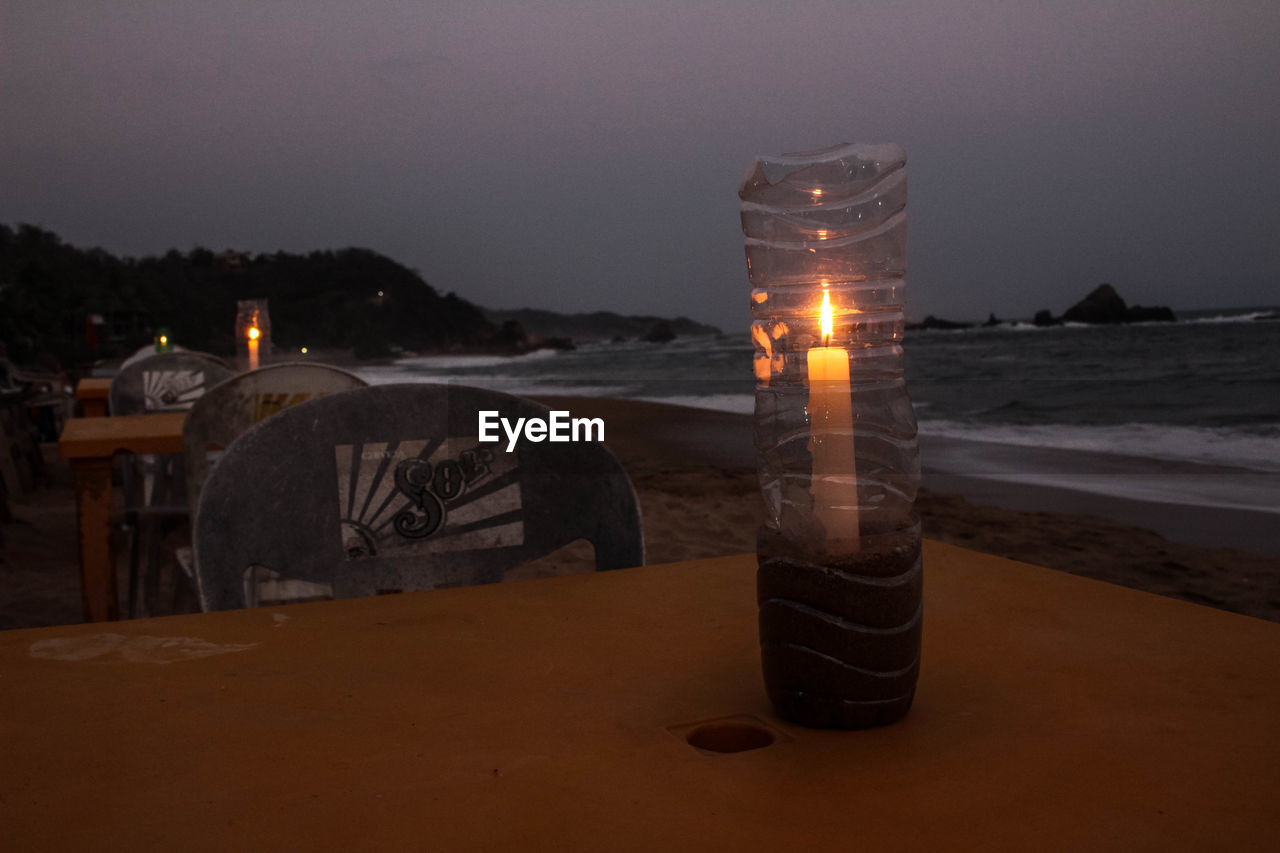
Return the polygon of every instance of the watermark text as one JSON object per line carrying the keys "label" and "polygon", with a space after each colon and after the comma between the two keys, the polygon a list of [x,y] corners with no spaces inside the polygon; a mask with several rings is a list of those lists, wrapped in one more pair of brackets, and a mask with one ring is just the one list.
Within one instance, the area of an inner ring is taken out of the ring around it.
{"label": "watermark text", "polygon": [[511,452],[520,438],[536,443],[544,441],[555,442],[604,442],[604,422],[602,418],[573,418],[568,411],[551,410],[548,418],[517,418],[514,423],[495,410],[480,410],[478,414],[478,440],[482,443],[497,443],[503,441],[499,429],[506,435],[506,452]]}

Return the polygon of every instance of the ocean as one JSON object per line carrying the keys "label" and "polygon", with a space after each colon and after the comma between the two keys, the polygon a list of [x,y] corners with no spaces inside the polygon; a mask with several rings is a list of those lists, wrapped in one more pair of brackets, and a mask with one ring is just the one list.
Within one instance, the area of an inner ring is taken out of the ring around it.
{"label": "ocean", "polygon": [[[972,447],[1040,449],[1115,456],[1142,463],[1151,476],[1072,478],[1069,464],[1013,471],[1003,464],[953,472],[1107,492],[1122,497],[1280,513],[1280,476],[1280,464],[1280,321],[1265,319],[1275,308],[1188,312],[1176,323],[1038,328],[1029,324],[909,332],[905,342],[908,386],[916,411],[924,448],[935,438],[972,443]],[[476,385],[523,395],[574,395],[642,399],[745,413],[753,411],[752,345],[745,330],[741,334],[679,339],[666,344],[600,343],[565,352],[541,351],[517,357],[471,356],[414,358],[358,370],[369,382],[436,381]],[[1184,475],[1160,484],[1161,471]],[[1186,477],[1188,470],[1216,476]]]}

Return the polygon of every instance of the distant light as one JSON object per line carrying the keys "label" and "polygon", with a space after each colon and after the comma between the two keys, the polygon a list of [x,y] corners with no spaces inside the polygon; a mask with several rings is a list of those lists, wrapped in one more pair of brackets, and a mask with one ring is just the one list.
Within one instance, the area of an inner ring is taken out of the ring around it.
{"label": "distant light", "polygon": [[252,340],[256,340],[260,337],[260,333],[259,329],[255,327],[251,327],[248,331],[248,337]]}
{"label": "distant light", "polygon": [[166,335],[161,335],[159,338],[159,342],[162,346],[166,346],[168,343],[168,339]]}
{"label": "distant light", "polygon": [[308,350],[309,349],[305,346],[301,348],[300,352],[303,354],[307,354]]}
{"label": "distant light", "polygon": [[815,201],[820,199],[823,194],[823,190],[819,188],[816,188],[810,191]]}
{"label": "distant light", "polygon": [[380,289],[377,293],[378,298],[379,297],[383,297],[384,295],[384,291]]}

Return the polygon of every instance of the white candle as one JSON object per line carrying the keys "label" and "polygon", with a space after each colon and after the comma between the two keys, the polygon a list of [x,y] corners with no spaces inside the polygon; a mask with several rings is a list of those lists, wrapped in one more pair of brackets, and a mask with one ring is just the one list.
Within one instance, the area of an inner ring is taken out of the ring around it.
{"label": "white candle", "polygon": [[255,370],[259,368],[259,343],[260,331],[255,327],[251,327],[248,332],[248,344],[249,370]]}
{"label": "white candle", "polygon": [[[815,517],[825,528],[827,549],[834,553],[851,553],[859,550],[859,517],[857,499],[849,355],[845,348],[826,345],[809,349],[807,354],[810,424],[809,449],[812,457],[811,486]],[[828,292],[823,290],[822,331],[824,344],[829,344],[832,331],[832,313]]]}

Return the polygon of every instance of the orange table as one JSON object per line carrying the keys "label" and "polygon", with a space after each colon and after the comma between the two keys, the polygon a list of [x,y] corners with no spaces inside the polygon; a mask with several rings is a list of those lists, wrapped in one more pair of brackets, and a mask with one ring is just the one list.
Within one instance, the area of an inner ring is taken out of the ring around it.
{"label": "orange table", "polygon": [[67,422],[59,441],[59,456],[70,460],[76,484],[83,602],[86,622],[118,619],[118,606],[115,563],[110,546],[111,478],[113,457],[118,452],[164,454],[182,452],[182,430],[186,412],[164,414],[74,418]]}
{"label": "orange table", "polygon": [[99,417],[107,415],[109,391],[112,378],[87,377],[80,380],[76,387],[75,397],[81,402],[82,413],[86,417]]}
{"label": "orange table", "polygon": [[[96,625],[0,632],[1,826],[10,849],[352,850],[563,849],[1161,850],[1272,849],[1280,831],[1279,625],[928,542],[924,660],[916,706],[897,726],[859,732],[809,731],[775,719],[763,694],[757,653],[752,555],[588,575],[335,602]],[[732,746],[750,743],[736,722],[774,744],[733,754],[702,751],[686,743],[687,733],[709,724]]]}

